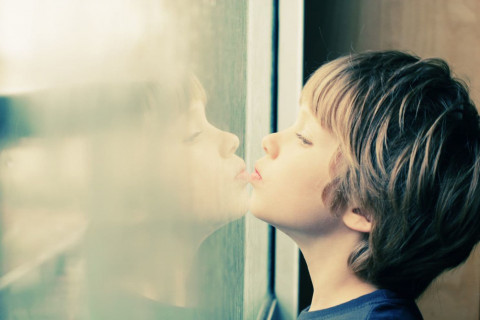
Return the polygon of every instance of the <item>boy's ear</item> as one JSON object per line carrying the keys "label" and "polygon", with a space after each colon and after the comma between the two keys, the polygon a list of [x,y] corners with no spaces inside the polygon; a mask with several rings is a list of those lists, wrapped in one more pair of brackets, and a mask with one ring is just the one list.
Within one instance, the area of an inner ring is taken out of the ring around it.
{"label": "boy's ear", "polygon": [[349,208],[342,217],[344,224],[349,228],[353,230],[365,233],[369,233],[372,228],[372,223],[370,215],[358,208]]}

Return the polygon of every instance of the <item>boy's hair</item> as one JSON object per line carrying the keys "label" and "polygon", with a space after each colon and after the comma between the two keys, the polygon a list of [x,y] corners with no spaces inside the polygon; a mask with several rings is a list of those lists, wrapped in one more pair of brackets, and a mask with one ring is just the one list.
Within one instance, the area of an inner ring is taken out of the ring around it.
{"label": "boy's hair", "polygon": [[332,180],[324,191],[323,198],[334,213],[343,212],[348,206],[358,208],[358,213],[372,220],[372,229],[350,255],[348,263],[357,276],[381,288],[386,288],[416,299],[442,271],[455,267],[466,260],[475,245],[480,239],[480,183],[480,133],[478,112],[470,99],[466,86],[452,76],[448,65],[442,59],[422,59],[396,50],[355,54],[337,59],[321,67],[309,79],[302,93],[301,104],[309,106],[323,127],[331,131],[340,141],[338,152],[332,159]]}

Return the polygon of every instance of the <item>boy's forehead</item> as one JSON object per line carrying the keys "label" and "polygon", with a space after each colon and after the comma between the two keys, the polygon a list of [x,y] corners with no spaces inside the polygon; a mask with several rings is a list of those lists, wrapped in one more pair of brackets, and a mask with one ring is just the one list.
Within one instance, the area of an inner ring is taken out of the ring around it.
{"label": "boy's forehead", "polygon": [[297,112],[297,121],[300,125],[319,124],[319,120],[317,119],[316,115],[313,114],[313,112],[310,107],[306,105],[301,105]]}
{"label": "boy's forehead", "polygon": [[305,105],[300,105],[300,106],[297,110],[297,119],[304,119],[312,115],[311,111],[309,107]]}
{"label": "boy's forehead", "polygon": [[297,118],[300,119],[310,119],[308,120],[319,122],[318,116],[319,115],[314,112],[317,110],[315,110],[311,107],[309,103],[303,103],[298,109],[297,114]]}
{"label": "boy's forehead", "polygon": [[308,115],[314,115],[314,111],[309,101],[305,101],[301,103],[297,111],[297,114],[298,116],[303,115],[303,116]]}

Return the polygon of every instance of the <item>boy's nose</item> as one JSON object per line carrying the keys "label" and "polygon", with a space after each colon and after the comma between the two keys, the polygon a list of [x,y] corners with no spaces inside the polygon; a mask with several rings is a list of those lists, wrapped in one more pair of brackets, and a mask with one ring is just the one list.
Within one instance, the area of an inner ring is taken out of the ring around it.
{"label": "boy's nose", "polygon": [[276,133],[265,136],[262,141],[262,146],[267,155],[268,155],[274,159],[278,156],[279,150],[277,140],[278,133]]}

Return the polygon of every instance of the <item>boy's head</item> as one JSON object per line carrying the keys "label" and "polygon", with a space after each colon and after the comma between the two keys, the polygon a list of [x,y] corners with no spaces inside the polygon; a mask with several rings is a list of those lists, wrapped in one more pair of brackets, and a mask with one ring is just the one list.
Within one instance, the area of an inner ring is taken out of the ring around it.
{"label": "boy's head", "polygon": [[333,213],[340,213],[348,207],[359,207],[358,213],[372,221],[372,231],[366,234],[349,258],[350,268],[361,278],[379,287],[390,289],[415,298],[419,296],[437,275],[445,270],[457,266],[467,258],[480,237],[480,133],[478,112],[470,99],[465,85],[451,75],[448,65],[441,59],[423,59],[395,51],[356,54],[337,59],[321,67],[309,79],[302,93],[301,104],[309,107],[322,126],[334,134],[340,145],[331,163],[335,178],[323,190],[323,197]]}

